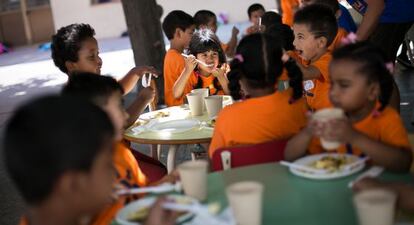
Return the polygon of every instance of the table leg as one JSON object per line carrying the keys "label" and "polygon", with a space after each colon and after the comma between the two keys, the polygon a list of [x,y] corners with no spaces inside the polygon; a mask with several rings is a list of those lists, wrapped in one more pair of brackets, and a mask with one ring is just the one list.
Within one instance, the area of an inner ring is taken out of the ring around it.
{"label": "table leg", "polygon": [[167,167],[168,173],[171,173],[175,167],[175,162],[176,150],[178,149],[179,145],[170,145],[169,147],[167,159]]}
{"label": "table leg", "polygon": [[153,144],[149,147],[151,147],[150,153],[152,158],[157,159],[155,160],[159,160],[160,156],[160,151],[161,145]]}

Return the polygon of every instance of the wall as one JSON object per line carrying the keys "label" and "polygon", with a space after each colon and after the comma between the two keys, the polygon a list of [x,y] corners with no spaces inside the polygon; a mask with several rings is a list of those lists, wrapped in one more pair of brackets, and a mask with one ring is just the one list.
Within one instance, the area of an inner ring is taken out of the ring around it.
{"label": "wall", "polygon": [[48,42],[50,41],[52,34],[53,36],[54,30],[53,19],[50,7],[42,7],[40,8],[34,9],[29,11],[28,14],[29,21],[32,32],[32,38],[33,43]]}
{"label": "wall", "polygon": [[26,44],[26,39],[23,22],[22,16],[20,11],[10,11],[12,12],[2,13],[0,16],[0,28],[1,30],[0,41],[5,43],[10,44],[13,46],[23,45]]}
{"label": "wall", "polygon": [[[120,36],[123,31],[126,31],[126,24],[121,3],[118,2],[92,5],[90,0],[51,0],[51,4],[55,27],[56,30],[63,26],[73,23],[90,23],[95,29],[97,38],[101,38],[116,37]],[[268,9],[273,9],[276,5],[276,0],[263,0],[261,1],[253,0],[172,0],[157,0],[157,3],[163,7],[164,11],[163,17],[173,10],[178,9],[183,10],[192,15],[197,11],[201,9],[209,9],[217,14],[221,12],[227,12],[229,15],[230,22],[240,22],[248,20],[247,11],[248,6],[256,2],[260,2],[262,4]]]}

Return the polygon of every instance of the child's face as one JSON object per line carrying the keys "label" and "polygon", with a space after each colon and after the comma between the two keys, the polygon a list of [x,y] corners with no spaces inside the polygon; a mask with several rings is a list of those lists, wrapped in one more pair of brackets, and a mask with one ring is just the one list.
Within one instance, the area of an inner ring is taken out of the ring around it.
{"label": "child's face", "polygon": [[216,51],[214,51],[210,50],[210,51],[199,53],[196,56],[196,58],[204,62],[208,65],[212,65],[208,67],[207,67],[203,65],[199,64],[198,63],[198,67],[201,71],[206,73],[207,74],[211,74],[216,67],[217,69],[217,67],[219,63],[219,53]]}
{"label": "child's face", "polygon": [[264,11],[260,9],[260,10],[253,11],[251,14],[249,19],[252,24],[257,25],[258,25],[259,21],[259,18],[263,16],[265,12]]}
{"label": "child's face", "polygon": [[357,71],[359,65],[354,62],[346,60],[341,60],[337,61],[332,61],[330,68],[330,72],[331,86],[329,94],[330,99],[333,105],[336,107],[342,108],[345,112],[350,113],[359,112],[367,106],[371,106],[367,103],[371,102],[376,101],[379,93],[379,88],[378,84],[374,83],[369,83],[365,76]]}
{"label": "child's face", "polygon": [[179,30],[179,36],[184,46],[184,48],[188,48],[192,37],[195,29],[195,25],[192,25],[192,26],[188,28],[184,31],[182,31],[181,29],[177,29]]}
{"label": "child's face", "polygon": [[99,50],[97,42],[95,38],[89,38],[81,42],[81,47],[78,53],[78,61],[76,62],[72,62],[68,61],[66,62],[66,66],[68,70],[68,73],[71,74],[74,72],[88,72],[92,73],[101,74],[102,60],[99,56]]}
{"label": "child's face", "polygon": [[107,103],[103,108],[108,114],[116,130],[116,140],[121,140],[123,135],[127,120],[129,116],[127,112],[125,110],[122,103],[122,94],[119,92],[114,92],[109,98]]}
{"label": "child's face", "polygon": [[323,38],[321,37],[317,37],[312,33],[310,31],[307,25],[303,24],[294,24],[293,29],[295,37],[293,44],[298,52],[300,56],[306,60],[311,61],[315,60],[319,55],[321,51],[325,50],[325,46],[323,46]]}
{"label": "child's face", "polygon": [[207,28],[211,30],[215,33],[216,33],[217,29],[217,21],[215,17],[214,17],[210,19],[207,25]]}

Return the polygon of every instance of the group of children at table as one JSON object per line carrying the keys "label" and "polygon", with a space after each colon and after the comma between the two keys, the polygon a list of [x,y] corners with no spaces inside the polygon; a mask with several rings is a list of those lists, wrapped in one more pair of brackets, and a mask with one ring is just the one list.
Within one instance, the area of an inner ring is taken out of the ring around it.
{"label": "group of children at table", "polygon": [[[339,8],[337,0],[312,0],[302,2],[294,14],[292,24],[283,24],[281,16],[273,12],[266,12],[263,6],[256,4],[249,7],[248,14],[253,24],[245,32],[243,38],[237,46],[237,28],[233,28],[230,43],[224,44],[215,36],[217,20],[213,12],[201,10],[193,17],[182,11],[172,11],[164,19],[162,27],[171,45],[164,59],[164,79],[165,101],[168,106],[184,104],[186,94],[197,88],[208,88],[211,95],[231,95],[236,103],[224,108],[218,116],[208,153],[210,158],[218,148],[242,145],[251,145],[276,140],[289,140],[284,154],[286,159],[292,161],[305,155],[324,152],[318,138],[346,143],[336,151],[370,157],[373,163],[394,171],[408,172],[412,159],[408,138],[397,109],[389,106],[394,81],[387,62],[381,51],[367,42],[357,42],[343,31],[338,33],[338,23],[336,15]],[[126,111],[123,107],[122,96],[130,91],[145,73],[158,74],[155,69],[147,66],[133,68],[119,81],[107,76],[100,76],[102,63],[93,29],[87,24],[72,24],[58,30],[52,41],[52,57],[56,66],[70,77],[60,95],[41,98],[26,104],[16,111],[6,127],[5,148],[6,166],[29,207],[20,224],[110,224],[118,210],[138,196],[131,196],[110,198],[116,189],[139,187],[177,181],[178,177],[176,172],[167,175],[162,164],[130,149],[122,137],[123,130],[135,121],[153,99],[155,94],[151,87],[141,89],[133,103]],[[337,107],[344,110],[347,117],[321,124],[313,120],[308,113],[330,107]],[[177,214],[162,209],[163,198],[155,204],[146,224],[173,224]],[[412,196],[412,190],[404,186],[385,184],[389,188],[393,188],[407,196]],[[356,189],[382,185],[372,180],[356,184]],[[290,87],[286,90],[278,90],[279,80],[287,80]],[[231,63],[227,64],[226,56],[234,57]],[[340,39],[348,45],[339,47]]]}

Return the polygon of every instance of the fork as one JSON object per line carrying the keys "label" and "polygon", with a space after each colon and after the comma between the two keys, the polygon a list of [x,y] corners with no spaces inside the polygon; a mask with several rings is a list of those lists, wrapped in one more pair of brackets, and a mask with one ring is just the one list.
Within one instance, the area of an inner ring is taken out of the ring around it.
{"label": "fork", "polygon": [[326,174],[327,172],[326,170],[320,169],[316,169],[306,166],[298,164],[292,163],[285,161],[280,161],[280,164],[284,166],[286,166],[290,168],[301,170],[316,174]]}
{"label": "fork", "polygon": [[132,194],[151,193],[162,193],[174,191],[181,192],[182,188],[181,183],[179,182],[174,183],[176,184],[166,183],[159,186],[148,187],[138,188],[122,189],[118,191],[117,190],[117,195],[127,195]]}

